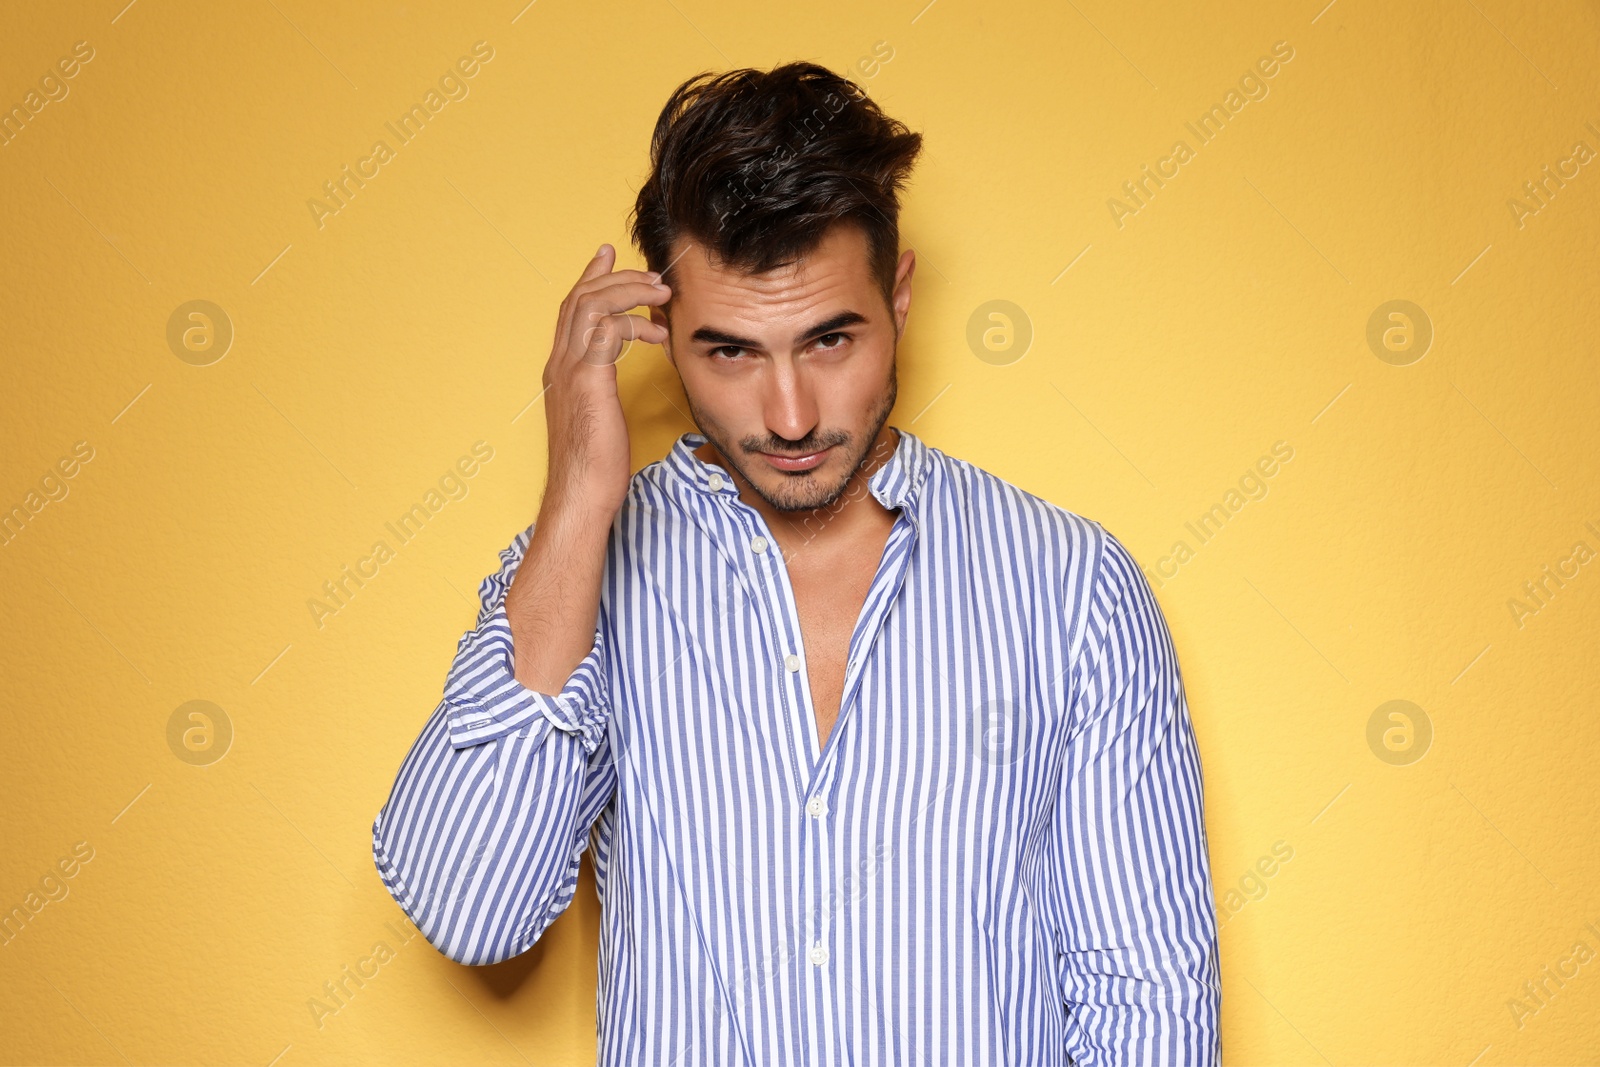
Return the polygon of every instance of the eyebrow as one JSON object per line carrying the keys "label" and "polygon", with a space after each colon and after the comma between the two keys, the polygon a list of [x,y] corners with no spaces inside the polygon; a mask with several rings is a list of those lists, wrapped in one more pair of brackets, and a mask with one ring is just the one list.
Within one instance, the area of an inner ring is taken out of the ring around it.
{"label": "eyebrow", "polygon": [[[802,343],[839,330],[847,326],[867,323],[868,319],[856,311],[845,311],[812,326],[797,338],[797,343]],[[728,345],[756,350],[762,350],[761,344],[754,340],[727,333],[709,326],[704,326],[695,330],[690,339],[691,343],[705,343],[719,345]]]}

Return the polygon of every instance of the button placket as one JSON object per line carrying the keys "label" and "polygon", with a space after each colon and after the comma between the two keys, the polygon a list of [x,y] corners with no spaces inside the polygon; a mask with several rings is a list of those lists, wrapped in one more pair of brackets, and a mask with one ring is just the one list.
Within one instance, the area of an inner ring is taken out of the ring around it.
{"label": "button placket", "polygon": [[[783,702],[779,710],[791,717],[791,728],[806,731],[811,727],[807,719],[812,716],[807,681],[799,672],[803,663],[798,643],[801,639],[798,616],[787,594],[784,574],[778,569],[782,562],[782,552],[768,551],[775,546],[761,515],[745,503],[731,489],[719,498],[731,508],[735,520],[744,533],[744,543],[752,555],[745,557],[755,577],[755,585],[763,595],[757,598],[764,617],[784,670],[779,687]],[[808,779],[806,744],[800,739],[793,750],[798,783],[803,790]],[[707,479],[718,478],[725,485],[732,485],[718,474]]]}
{"label": "button placket", "polygon": [[810,960],[818,970],[827,963],[829,956],[826,940],[833,925],[831,884],[829,830],[825,820],[829,810],[825,795],[829,775],[825,772],[813,786],[813,792],[804,805],[806,826],[803,832],[810,875],[806,880],[808,917],[812,941]]}
{"label": "button placket", "polygon": [[[819,791],[805,803],[809,826],[805,827],[807,877],[801,881],[799,902],[804,910],[802,928],[810,934],[802,949],[821,979],[821,969],[831,956],[825,938],[832,925],[828,907],[830,892],[829,854],[822,820],[829,810]],[[769,552],[774,543],[763,531],[763,520],[749,508],[739,507],[739,521],[747,532],[746,545],[754,557],[751,561],[754,570],[759,570],[767,597],[764,605],[779,640],[799,641],[801,637],[798,618],[783,574],[776,569],[782,561],[781,553]],[[798,728],[807,730],[814,712],[810,705],[808,680],[801,673],[803,658],[798,644],[781,650],[784,673],[791,681],[783,687],[799,719]],[[817,781],[811,783],[813,790],[826,791],[829,773],[822,769]],[[737,499],[729,495],[729,502],[738,505]]]}

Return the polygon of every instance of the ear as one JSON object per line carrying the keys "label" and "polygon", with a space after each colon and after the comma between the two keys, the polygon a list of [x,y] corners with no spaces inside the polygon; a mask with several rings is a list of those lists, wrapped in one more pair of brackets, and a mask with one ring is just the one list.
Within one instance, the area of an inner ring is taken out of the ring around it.
{"label": "ear", "polygon": [[906,320],[908,316],[912,293],[911,284],[916,264],[916,252],[909,248],[902,253],[897,268],[892,310],[896,326],[896,338],[903,333]]}
{"label": "ear", "polygon": [[671,347],[670,322],[662,307],[658,305],[650,305],[648,309],[650,320],[659,325],[666,327],[669,332],[667,340],[662,343],[662,347],[669,361],[674,367],[676,366]]}

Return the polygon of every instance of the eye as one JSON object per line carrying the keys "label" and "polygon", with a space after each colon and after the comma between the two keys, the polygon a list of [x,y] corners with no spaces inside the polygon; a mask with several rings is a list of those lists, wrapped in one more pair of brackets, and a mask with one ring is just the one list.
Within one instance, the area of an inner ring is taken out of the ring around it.
{"label": "eye", "polygon": [[[850,335],[842,332],[836,332],[824,335],[818,339],[819,345],[822,350],[832,350],[840,348],[850,339]],[[819,343],[829,338],[839,338],[838,343],[830,345],[823,345]]]}
{"label": "eye", "polygon": [[711,349],[708,354],[714,357],[720,356],[724,353],[729,354],[722,358],[733,359],[744,350],[737,346],[726,345]]}

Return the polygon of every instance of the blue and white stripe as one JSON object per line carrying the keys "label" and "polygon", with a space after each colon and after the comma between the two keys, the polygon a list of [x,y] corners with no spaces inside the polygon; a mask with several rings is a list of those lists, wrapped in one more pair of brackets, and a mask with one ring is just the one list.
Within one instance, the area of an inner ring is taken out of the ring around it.
{"label": "blue and white stripe", "polygon": [[706,438],[691,432],[634,477],[611,531],[593,648],[555,696],[532,692],[516,681],[503,599],[534,529],[519,532],[481,586],[478,624],[461,638],[439,705],[404,759],[390,797],[373,822],[373,856],[387,888],[432,945],[462,964],[491,964],[527,950],[573,900],[582,850],[590,847],[603,908],[597,1012],[600,1063],[799,1065],[1218,1063],[1220,985],[1199,759],[1172,639],[1151,589],[1126,548],[1103,528],[899,431],[896,452],[868,481],[873,497],[898,515],[853,635],[839,719],[820,751],[793,588],[772,531],[726,477],[692,453]]}

